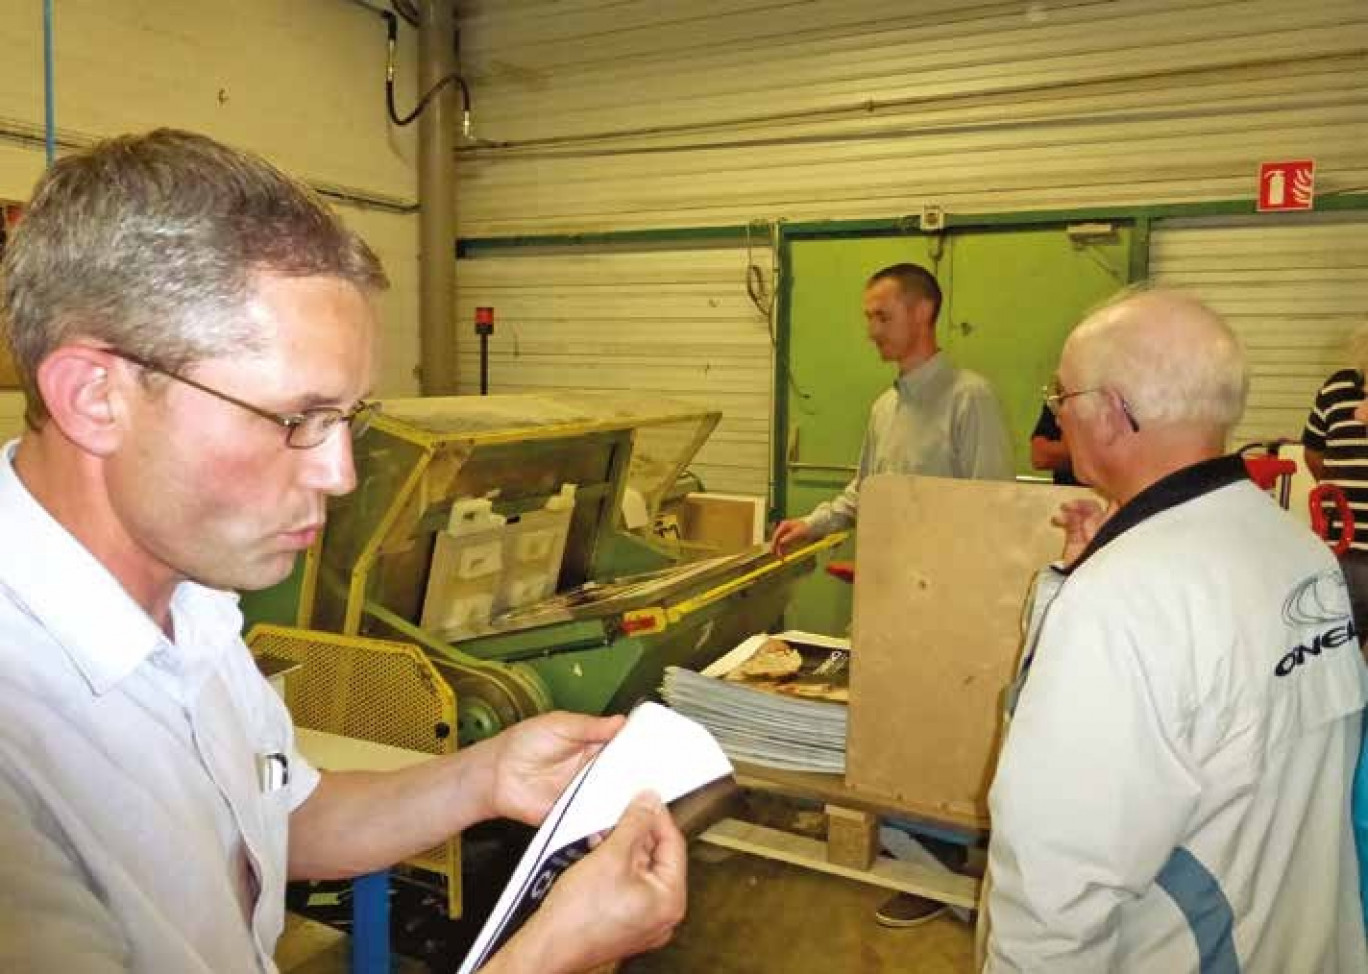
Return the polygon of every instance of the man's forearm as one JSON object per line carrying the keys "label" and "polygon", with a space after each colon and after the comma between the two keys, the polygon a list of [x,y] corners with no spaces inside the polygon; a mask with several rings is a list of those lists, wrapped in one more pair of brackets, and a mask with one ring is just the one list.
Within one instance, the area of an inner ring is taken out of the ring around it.
{"label": "man's forearm", "polygon": [[483,745],[393,772],[325,772],[316,790],[290,817],[289,872],[290,879],[345,878],[385,868],[434,846],[471,825],[494,816],[492,804],[492,764]]}
{"label": "man's forearm", "polygon": [[1045,437],[1038,436],[1032,438],[1031,445],[1032,467],[1038,470],[1058,470],[1070,465],[1071,458],[1068,446],[1061,440],[1051,440]]}
{"label": "man's forearm", "polygon": [[1324,480],[1326,475],[1323,451],[1314,450],[1305,447],[1303,457],[1308,470],[1317,482]]}
{"label": "man's forearm", "polygon": [[829,501],[818,505],[805,519],[814,538],[823,537],[836,531],[846,530],[853,526],[858,515],[859,486],[862,478],[858,476]]}

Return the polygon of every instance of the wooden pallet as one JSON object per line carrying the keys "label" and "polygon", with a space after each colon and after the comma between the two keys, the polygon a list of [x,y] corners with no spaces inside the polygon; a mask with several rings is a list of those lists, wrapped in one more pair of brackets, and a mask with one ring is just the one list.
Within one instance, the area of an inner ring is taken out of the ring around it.
{"label": "wooden pallet", "polygon": [[979,882],[971,877],[934,871],[882,855],[877,856],[864,868],[833,862],[828,853],[828,845],[816,840],[775,829],[728,819],[715,825],[701,836],[702,841],[721,847],[743,852],[898,891],[911,893],[951,905],[972,909],[977,906]]}
{"label": "wooden pallet", "polygon": [[918,865],[880,854],[878,838],[880,815],[907,816],[909,809],[881,807],[845,789],[838,778],[822,775],[806,775],[737,765],[737,780],[740,785],[782,795],[824,800],[828,826],[827,842],[760,825],[727,818],[703,832],[699,839],[715,846],[768,858],[892,890],[909,893],[972,910],[978,906],[979,881],[972,877]]}

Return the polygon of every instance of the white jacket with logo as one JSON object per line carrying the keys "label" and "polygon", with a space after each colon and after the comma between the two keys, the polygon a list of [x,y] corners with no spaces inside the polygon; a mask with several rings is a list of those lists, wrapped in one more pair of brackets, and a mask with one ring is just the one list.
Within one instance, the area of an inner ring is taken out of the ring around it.
{"label": "white jacket with logo", "polygon": [[1180,471],[1134,499],[1108,523],[1042,613],[1028,646],[1016,706],[990,796],[992,832],[987,971],[1301,974],[1368,971],[1368,961],[1348,803],[1368,682],[1339,568],[1327,548],[1246,479],[1238,458],[1221,458]]}

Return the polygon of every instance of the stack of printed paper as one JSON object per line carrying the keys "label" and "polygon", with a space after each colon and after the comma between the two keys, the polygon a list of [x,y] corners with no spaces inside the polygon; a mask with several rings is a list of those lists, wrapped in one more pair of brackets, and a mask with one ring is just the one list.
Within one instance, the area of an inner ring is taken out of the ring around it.
{"label": "stack of printed paper", "polygon": [[787,632],[774,636],[762,634],[749,639],[700,673],[673,667],[666,669],[661,694],[670,707],[707,727],[731,759],[782,769],[842,773],[845,768],[850,641],[801,632]]}

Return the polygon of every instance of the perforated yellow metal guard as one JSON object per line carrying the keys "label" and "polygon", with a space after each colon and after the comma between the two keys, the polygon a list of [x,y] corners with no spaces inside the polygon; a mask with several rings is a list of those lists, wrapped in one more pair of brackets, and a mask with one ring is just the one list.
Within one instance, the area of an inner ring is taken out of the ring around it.
{"label": "perforated yellow metal guard", "polygon": [[[272,625],[257,625],[246,637],[253,654],[274,656],[302,664],[287,680],[286,701],[296,725],[424,753],[445,754],[456,750],[456,700],[452,690],[417,645]],[[459,839],[455,838],[408,861],[411,865],[444,876],[448,894],[448,912],[453,917],[460,916],[461,902]]]}

